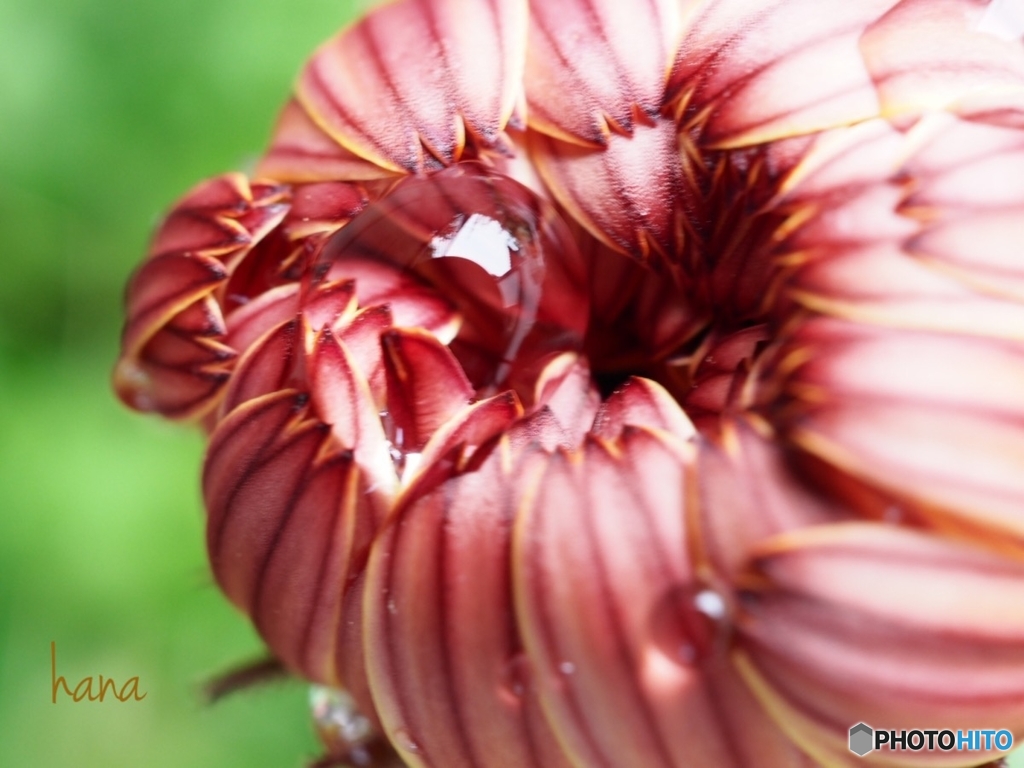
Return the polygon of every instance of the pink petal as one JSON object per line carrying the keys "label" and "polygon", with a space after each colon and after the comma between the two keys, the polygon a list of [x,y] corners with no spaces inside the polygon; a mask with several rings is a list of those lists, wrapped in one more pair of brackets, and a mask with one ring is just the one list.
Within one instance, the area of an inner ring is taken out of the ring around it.
{"label": "pink petal", "polygon": [[733,418],[724,422],[719,439],[713,441],[699,441],[695,476],[699,489],[699,503],[694,517],[696,536],[695,547],[700,561],[707,563],[721,579],[734,583],[755,547],[774,535],[848,518],[848,514],[837,504],[815,494],[803,477],[796,473],[776,441],[748,421]]}
{"label": "pink petal", "polygon": [[523,414],[523,407],[514,392],[508,391],[468,406],[451,417],[433,435],[422,451],[421,466],[428,467],[453,451],[459,449],[463,463],[470,458],[475,450],[503,433]]}
{"label": "pink petal", "polygon": [[358,299],[361,306],[388,304],[396,327],[411,328],[421,328],[429,331],[443,343],[448,343],[455,337],[461,321],[453,306],[435,290],[408,272],[382,262],[369,259],[348,258],[333,263],[327,277],[332,280],[355,280]]}
{"label": "pink petal", "polygon": [[392,316],[388,305],[377,305],[360,310],[339,332],[339,340],[351,356],[355,366],[365,378],[373,395],[375,403],[380,407],[384,406],[386,395],[386,381],[381,342],[381,335],[392,326]]}
{"label": "pink petal", "polygon": [[976,29],[988,2],[984,0],[902,0],[866,32],[860,43],[866,64],[876,84],[884,113],[905,122],[924,111],[954,107],[964,99],[992,94],[999,98],[1008,93],[1016,96],[1018,106],[1024,89],[1024,50],[1019,40],[1009,41]]}
{"label": "pink petal", "polygon": [[[956,728],[964,722],[985,723],[987,728],[1007,728],[1018,737],[1024,730],[1024,627],[1019,606],[1024,597],[1024,569],[1019,562],[916,532],[884,525],[848,524],[806,529],[781,536],[763,547],[755,561],[753,579],[738,620],[741,667],[764,703],[789,721],[791,734],[823,763],[846,756],[846,731],[853,722],[885,723],[884,728]],[[946,754],[921,752],[914,758],[923,764],[949,764]]]}
{"label": "pink petal", "polygon": [[817,0],[784,0],[767,5],[741,0],[727,0],[697,5],[680,46],[669,84],[667,102],[678,102],[685,119],[703,127],[701,142],[718,147],[746,146],[861,121],[878,114],[879,107],[873,84],[864,66],[857,43],[866,26],[892,6],[895,0],[866,0],[855,3],[838,3],[823,14]]}
{"label": "pink petal", "polygon": [[529,137],[530,151],[544,181],[560,204],[595,237],[610,247],[644,261],[655,260],[657,256],[667,257],[680,250],[683,211],[692,193],[685,186],[676,127],[670,120],[660,119],[652,126],[639,124],[631,136],[612,134],[605,149],[593,149],[571,144],[532,131]]}
{"label": "pink petal", "polygon": [[457,3],[452,0],[404,0],[379,8],[318,50],[301,75],[297,88],[297,100],[321,129],[342,147],[390,172],[420,172],[456,161],[462,153],[468,134],[485,147],[497,141],[514,108],[523,66],[526,21],[525,4],[500,0],[473,4]]}
{"label": "pink petal", "polygon": [[668,68],[671,62],[678,15],[676,3],[660,0],[631,5],[611,0],[532,0],[525,84],[530,127],[568,142],[604,146],[612,132],[631,133],[637,121],[652,123],[660,111]]}
{"label": "pink petal", "polygon": [[254,342],[270,329],[296,316],[299,309],[299,284],[291,283],[267,291],[232,312],[225,321],[228,328],[227,344],[241,353],[248,349]]}
{"label": "pink petal", "polygon": [[[793,752],[737,684],[714,687],[720,675],[730,674],[722,658],[718,626],[689,600],[698,589],[686,552],[684,522],[689,457],[675,443],[643,430],[630,429],[613,445],[589,440],[578,454],[556,453],[541,481],[534,501],[517,520],[512,560],[517,614],[527,653],[537,672],[544,709],[576,766],[744,766],[759,749],[758,765],[795,764]],[[732,736],[739,732],[728,725],[733,712],[751,715],[749,733],[776,733],[754,744]]]}
{"label": "pink petal", "polygon": [[536,699],[534,673],[518,642],[511,602],[510,533],[521,476],[506,460],[508,447],[498,446],[475,472],[450,478],[434,491],[413,497],[393,518],[374,547],[367,579],[367,648],[371,688],[389,738],[406,760],[417,764],[443,766],[569,766],[540,713]]}

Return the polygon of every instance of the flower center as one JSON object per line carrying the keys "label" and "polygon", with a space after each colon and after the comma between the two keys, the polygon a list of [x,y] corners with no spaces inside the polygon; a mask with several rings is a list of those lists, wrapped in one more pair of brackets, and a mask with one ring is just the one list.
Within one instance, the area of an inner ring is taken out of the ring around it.
{"label": "flower center", "polygon": [[540,370],[558,354],[569,351],[584,354],[598,387],[606,396],[631,375],[653,379],[666,387],[697,421],[709,422],[730,404],[764,335],[764,321],[771,295],[771,263],[763,252],[781,216],[762,211],[773,185],[759,155],[732,152],[714,157],[694,179],[699,188],[687,198],[700,204],[686,215],[690,225],[677,253],[653,263],[643,263],[611,249],[577,225],[569,225],[552,204],[513,179],[494,172],[479,162],[463,162],[425,177],[409,177],[397,183],[387,195],[367,207],[324,244],[312,273],[314,282],[344,280],[358,275],[359,291],[367,290],[367,275],[378,269],[412,278],[417,287],[450,302],[461,322],[448,343],[480,398],[511,387],[529,405]]}

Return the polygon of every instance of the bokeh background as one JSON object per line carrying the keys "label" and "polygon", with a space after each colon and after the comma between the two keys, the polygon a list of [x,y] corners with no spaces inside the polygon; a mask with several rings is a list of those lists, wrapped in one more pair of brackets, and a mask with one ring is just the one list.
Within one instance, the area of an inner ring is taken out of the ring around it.
{"label": "bokeh background", "polygon": [[[0,0],[0,767],[301,767],[316,751],[303,684],[284,683],[205,707],[197,690],[209,676],[260,653],[260,641],[213,587],[205,564],[198,478],[202,444],[193,431],[129,413],[110,394],[108,379],[117,349],[123,285],[163,211],[195,182],[223,171],[248,167],[264,146],[277,113],[304,58],[366,4],[344,0],[124,2],[120,0]],[[73,684],[86,675],[141,679],[143,702],[50,703],[50,641],[56,641],[58,671]]]}
{"label": "bokeh background", "polygon": [[[299,66],[314,46],[368,5],[367,0],[292,0],[274,3],[239,0],[178,0],[156,3],[115,0],[1,0],[0,5],[0,767],[299,767],[318,750],[307,715],[307,688],[298,682],[280,683],[205,707],[198,690],[209,676],[259,654],[261,646],[248,625],[213,588],[205,563],[198,479],[202,442],[191,430],[131,414],[119,406],[107,387],[120,327],[121,290],[162,212],[196,181],[223,171],[247,168],[262,149]],[[143,702],[51,703],[50,641],[57,643],[57,670],[73,684],[86,675],[141,679]]]}

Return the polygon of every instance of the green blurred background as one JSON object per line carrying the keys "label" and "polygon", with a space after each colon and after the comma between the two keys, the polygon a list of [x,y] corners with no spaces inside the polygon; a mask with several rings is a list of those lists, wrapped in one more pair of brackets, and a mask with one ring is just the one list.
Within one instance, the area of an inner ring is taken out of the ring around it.
{"label": "green blurred background", "polygon": [[[120,0],[1,0],[0,5],[0,766],[297,767],[316,752],[302,684],[284,683],[205,707],[197,689],[211,675],[259,653],[261,645],[247,624],[212,587],[205,562],[198,479],[202,442],[192,431],[126,412],[110,394],[107,380],[117,349],[122,288],[163,209],[201,178],[249,165],[262,149],[296,72],[313,47],[368,4],[363,0],[292,0],[287,3],[253,3],[240,0],[179,0],[169,3],[127,3]],[[143,702],[50,703],[50,641],[57,643],[59,672],[73,683],[87,675],[141,679]]]}
{"label": "green blurred background", "polygon": [[[261,645],[247,624],[213,588],[205,563],[198,483],[202,443],[193,431],[129,413],[116,402],[107,384],[119,337],[122,287],[164,209],[191,185],[208,176],[249,165],[261,150],[304,57],[366,4],[347,0],[293,0],[275,3],[211,0],[129,3],[122,0],[0,0],[0,766],[147,766],[301,766],[316,750],[302,684],[284,683],[205,707],[197,689],[210,675],[257,654]],[[50,701],[50,641],[57,643],[58,669],[73,685],[84,676],[103,674],[120,682],[137,675],[147,696],[141,703]]]}

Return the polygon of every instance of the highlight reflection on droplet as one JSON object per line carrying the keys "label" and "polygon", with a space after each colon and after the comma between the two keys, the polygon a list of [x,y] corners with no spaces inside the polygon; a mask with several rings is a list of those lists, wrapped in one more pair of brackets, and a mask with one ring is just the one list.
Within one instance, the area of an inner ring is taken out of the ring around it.
{"label": "highlight reflection on droplet", "polygon": [[450,346],[481,397],[511,386],[528,399],[532,381],[544,363],[559,352],[582,350],[589,312],[584,265],[571,234],[553,206],[513,179],[497,174],[476,163],[462,163],[425,178],[413,177],[400,181],[388,195],[363,211],[324,245],[316,272],[320,279],[338,280],[354,277],[366,284],[366,266],[399,267],[453,303],[462,318],[461,331]]}

